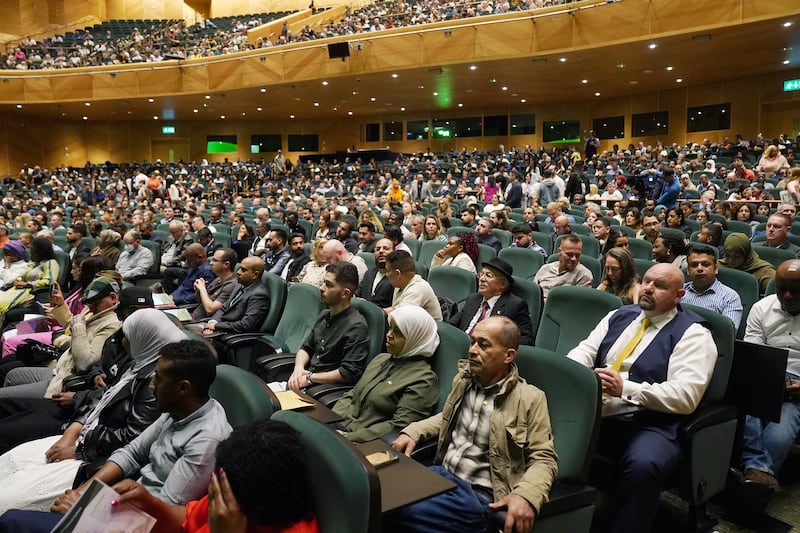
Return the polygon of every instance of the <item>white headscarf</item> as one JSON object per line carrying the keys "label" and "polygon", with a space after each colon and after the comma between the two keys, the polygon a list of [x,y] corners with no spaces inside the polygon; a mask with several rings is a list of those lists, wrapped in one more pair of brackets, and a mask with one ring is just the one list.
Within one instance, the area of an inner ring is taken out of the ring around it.
{"label": "white headscarf", "polygon": [[88,415],[81,431],[81,439],[96,426],[103,409],[113,400],[117,393],[125,389],[134,379],[140,370],[156,361],[160,355],[161,350],[165,345],[187,339],[186,335],[164,312],[153,309],[141,309],[128,316],[122,326],[124,336],[129,341],[130,351],[133,362],[120,377],[117,383],[106,390],[97,404]]}
{"label": "white headscarf", "polygon": [[394,357],[401,358],[413,356],[431,357],[439,345],[439,339],[436,322],[428,312],[416,305],[403,305],[392,311],[389,315],[389,323],[396,325],[405,338],[405,344],[402,352]]}

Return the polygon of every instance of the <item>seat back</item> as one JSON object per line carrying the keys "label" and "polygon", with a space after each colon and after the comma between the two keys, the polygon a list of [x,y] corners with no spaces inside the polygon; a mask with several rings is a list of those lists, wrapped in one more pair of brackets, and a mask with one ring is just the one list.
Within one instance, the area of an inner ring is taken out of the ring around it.
{"label": "seat back", "polygon": [[375,467],[369,464],[362,453],[330,428],[311,418],[293,411],[277,411],[272,418],[285,423],[297,430],[304,448],[314,490],[314,498],[320,532],[342,532],[365,533],[379,531],[381,522],[381,487]]}
{"label": "seat back", "polygon": [[[580,260],[581,264],[590,270],[593,278],[592,287],[597,287],[602,279],[602,270],[599,259],[587,255],[582,253]],[[547,258],[546,263],[551,263],[559,261],[559,253],[554,253]]]}
{"label": "seat back", "polygon": [[359,252],[355,254],[363,259],[368,269],[374,268],[376,266],[375,257],[373,253],[367,252]]}
{"label": "seat back", "polygon": [[528,248],[510,247],[512,248],[504,248],[499,252],[498,257],[509,263],[513,268],[513,272],[516,277],[528,279],[532,279],[544,263],[544,256],[538,252]]}
{"label": "seat back", "polygon": [[151,252],[153,259],[153,264],[146,274],[158,275],[160,272],[161,246],[157,242],[144,239],[140,241],[141,246],[145,247]]}
{"label": "seat back", "polygon": [[488,261],[498,255],[496,249],[490,246],[478,243],[478,258],[477,267],[480,268],[481,264]]}
{"label": "seat back", "polygon": [[273,395],[266,385],[253,374],[236,366],[221,364],[216,367],[216,377],[209,390],[209,394],[221,404],[225,410],[229,423],[235,428],[255,421],[271,418],[273,411]]}
{"label": "seat back", "polygon": [[705,394],[705,399],[714,402],[720,402],[724,400],[730,376],[733,358],[735,334],[732,322],[726,317],[716,312],[701,307],[688,304],[680,304],[686,309],[693,311],[701,316],[709,323],[714,341],[717,347],[718,356],[711,380]]}
{"label": "seat back", "polygon": [[[592,236],[582,235],[578,234],[582,242],[582,255],[587,255],[595,258],[599,257],[600,249],[599,241]],[[566,236],[562,235],[556,239],[554,246],[554,250],[558,250],[561,241]]]}
{"label": "seat back", "polygon": [[514,275],[514,284],[511,289],[512,294],[516,295],[526,302],[530,316],[532,333],[535,339],[541,316],[543,301],[541,288],[535,283],[530,280]]}
{"label": "seat back", "polygon": [[797,257],[792,251],[778,248],[774,248],[766,246],[754,246],[753,249],[759,256],[761,258],[773,265],[776,269],[786,260],[796,259]]}
{"label": "seat back", "polygon": [[551,254],[554,250],[553,245],[553,239],[550,234],[538,231],[533,231],[531,235],[532,235],[533,240],[543,248],[544,248],[547,254]]}
{"label": "seat back", "polygon": [[462,302],[470,295],[477,291],[477,281],[475,275],[470,272],[459,267],[451,266],[438,266],[429,271],[427,280],[436,295],[440,297],[446,297],[456,303]]}
{"label": "seat back", "polygon": [[213,239],[224,247],[231,247],[232,239],[230,235],[227,231],[223,232],[218,232],[213,234]]}
{"label": "seat back", "polygon": [[56,279],[61,287],[66,287],[70,274],[70,260],[69,255],[65,252],[55,250],[54,252],[56,261],[59,268],[58,275]]}
{"label": "seat back", "polygon": [[413,237],[409,236],[403,238],[403,242],[408,246],[411,251],[414,258],[417,258],[419,255],[421,245],[420,241]]}
{"label": "seat back", "polygon": [[752,226],[747,222],[736,220],[727,220],[726,222],[728,230],[732,232],[737,232],[745,234],[748,237],[750,237],[752,233]]}
{"label": "seat back", "polygon": [[592,370],[577,363],[557,353],[537,347],[527,346],[519,346],[515,360],[520,375],[529,383],[542,390],[546,395],[555,448],[558,455],[558,480],[580,482],[587,481],[601,420],[601,391],[599,379]]}
{"label": "seat back", "polygon": [[432,368],[438,378],[440,394],[438,406],[435,412],[439,412],[443,409],[445,401],[451,390],[453,380],[458,372],[458,363],[460,359],[466,358],[470,343],[468,335],[463,331],[443,321],[437,321],[437,327],[440,343],[431,360]]}
{"label": "seat back", "polygon": [[736,335],[739,338],[743,338],[746,327],[746,321],[753,304],[759,300],[759,285],[758,281],[752,274],[735,269],[720,266],[717,277],[720,282],[736,291],[740,297],[743,309],[742,314],[742,319]]}
{"label": "seat back", "polygon": [[268,311],[264,321],[259,331],[262,333],[271,333],[275,331],[277,327],[285,306],[287,297],[287,286],[284,280],[278,275],[268,272],[263,272],[261,281],[267,289],[270,297]]}
{"label": "seat back", "polygon": [[646,240],[633,237],[629,237],[629,250],[635,259],[641,259],[651,261],[653,260],[652,244]]}
{"label": "seat back", "polygon": [[511,243],[513,239],[512,235],[509,231],[499,228],[492,229],[492,234],[499,239],[503,248],[507,248]]}
{"label": "seat back", "polygon": [[296,353],[312,328],[323,308],[320,298],[320,291],[316,286],[304,283],[295,283],[290,286],[287,292],[286,304],[282,315],[275,331],[274,336],[284,342],[291,353]]}
{"label": "seat back", "polygon": [[417,261],[429,267],[436,252],[444,248],[448,241],[442,241],[437,239],[422,241],[419,254],[417,257]]}
{"label": "seat back", "polygon": [[653,266],[657,263],[653,260],[641,259],[637,257],[634,257],[634,264],[635,268],[640,280],[644,278],[645,273]]}
{"label": "seat back", "polygon": [[559,286],[551,289],[544,307],[535,345],[539,347],[561,353],[567,353],[585,339],[604,316],[609,312],[620,307],[623,303],[619,298],[611,294],[585,287],[567,286]]}
{"label": "seat back", "polygon": [[384,351],[386,332],[386,318],[381,308],[366,300],[359,298],[353,298],[350,303],[366,320],[368,328],[369,344],[368,359],[370,360],[376,355]]}

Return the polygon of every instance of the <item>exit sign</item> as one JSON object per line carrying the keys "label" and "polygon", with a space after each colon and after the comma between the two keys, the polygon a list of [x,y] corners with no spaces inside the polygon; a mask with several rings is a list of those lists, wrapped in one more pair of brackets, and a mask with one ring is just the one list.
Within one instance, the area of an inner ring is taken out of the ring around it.
{"label": "exit sign", "polygon": [[800,90],[800,79],[796,79],[792,80],[785,80],[784,82],[783,91],[785,92],[796,91]]}
{"label": "exit sign", "polygon": [[175,126],[162,126],[162,134],[167,135],[171,135],[175,134],[176,130]]}

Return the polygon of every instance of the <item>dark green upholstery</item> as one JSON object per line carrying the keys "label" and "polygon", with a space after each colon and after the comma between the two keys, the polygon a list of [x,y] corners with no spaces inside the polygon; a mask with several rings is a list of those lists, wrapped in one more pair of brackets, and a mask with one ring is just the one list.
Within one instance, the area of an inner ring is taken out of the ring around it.
{"label": "dark green upholstery", "polygon": [[273,415],[273,419],[286,423],[299,432],[312,478],[315,502],[320,531],[335,533],[369,533],[381,531],[381,488],[376,470],[355,447],[326,426],[309,417],[293,411],[279,411]]}
{"label": "dark green upholstery", "polygon": [[210,389],[210,396],[217,400],[225,409],[229,423],[235,428],[258,420],[268,419],[272,416],[273,408],[272,394],[263,382],[250,372],[234,366],[223,364],[217,366],[217,376]]}
{"label": "dark green upholstery", "polygon": [[634,258],[652,261],[653,260],[652,245],[649,241],[629,236],[628,243],[629,241],[629,250]]}
{"label": "dark green upholstery", "polygon": [[470,343],[469,338],[465,332],[443,321],[437,321],[437,327],[440,343],[432,359],[432,367],[439,380],[440,396],[436,412],[440,412],[452,387],[452,382],[458,372],[458,360],[468,358],[468,351]]}
{"label": "dark green upholstery", "polygon": [[480,268],[481,264],[488,261],[493,258],[497,256],[497,251],[493,247],[479,243],[478,246],[479,257],[478,258],[478,268]]}
{"label": "dark green upholstery", "polygon": [[[582,255],[587,255],[594,258],[598,258],[600,253],[600,248],[599,241],[592,236],[577,234],[577,236],[582,240]],[[555,241],[553,250],[557,252],[561,242],[565,236],[561,235]]]}
{"label": "dark green upholstery", "polygon": [[444,297],[449,299],[456,303],[462,302],[470,295],[477,291],[477,280],[474,274],[462,268],[453,266],[437,266],[430,270],[428,276],[428,282],[436,295],[440,297]]}
{"label": "dark green upholstery", "polygon": [[612,310],[618,308],[623,304],[617,296],[585,287],[565,286],[559,286],[550,290],[542,315],[535,345],[542,348],[551,350],[561,353],[566,353],[579,344],[594,328],[605,315]]}
{"label": "dark green upholstery", "polygon": [[539,285],[527,279],[522,278],[514,275],[514,284],[511,290],[513,294],[521,298],[526,302],[529,311],[532,329],[532,333],[535,339],[541,317],[543,302],[541,289]]}
{"label": "dark green upholstery", "polygon": [[[595,257],[590,256],[582,253],[580,260],[581,264],[591,271],[593,279],[592,287],[597,287],[602,279],[602,269],[599,260]],[[547,258],[546,263],[550,263],[559,261],[559,253],[554,253]]]}
{"label": "dark green upholstery", "polygon": [[789,260],[796,259],[797,257],[792,251],[778,248],[773,248],[766,246],[754,246],[753,249],[760,257],[771,264],[777,269],[784,261]]}
{"label": "dark green upholstery", "polygon": [[739,327],[737,331],[737,338],[743,339],[746,327],[746,321],[753,304],[759,300],[759,284],[756,278],[752,274],[735,269],[720,266],[717,277],[720,282],[736,291],[739,295],[743,306],[742,319]]}
{"label": "dark green upholstery", "polygon": [[[547,254],[551,254],[554,250],[553,245],[553,239],[551,234],[539,231],[533,231],[531,235],[532,235],[533,240],[543,248],[544,248]],[[541,222],[540,225],[541,228]]]}
{"label": "dark green upholstery", "polygon": [[67,283],[70,275],[70,263],[69,254],[56,250],[54,251],[56,263],[57,261],[59,268],[58,275],[56,279],[60,286],[63,288],[67,287]]}
{"label": "dark green upholstery", "polygon": [[[533,533],[586,533],[590,531],[594,508],[595,491],[586,485],[599,430],[601,415],[601,392],[599,380],[593,371],[557,353],[536,347],[520,346],[515,360],[520,374],[526,381],[542,390],[546,394],[555,447],[558,455],[558,475],[550,494],[550,500],[540,510],[534,524]],[[495,513],[492,521],[501,528],[505,513]]]}
{"label": "dark green upholstery", "polygon": [[642,259],[634,256],[634,264],[636,271],[639,276],[640,282],[644,277],[645,273],[653,266],[656,264],[654,260]]}
{"label": "dark green upholstery", "polygon": [[368,269],[375,268],[375,257],[373,253],[367,252],[359,252],[355,254],[363,259]]}
{"label": "dark green upholstery", "polygon": [[283,313],[286,302],[288,292],[286,283],[280,276],[267,272],[263,272],[261,280],[268,290],[270,298],[270,304],[266,318],[260,330],[261,333],[268,333],[273,332],[277,329],[278,323]]}
{"label": "dark green upholstery", "polygon": [[436,252],[443,248],[446,244],[446,241],[441,241],[437,239],[429,240],[422,242],[419,254],[416,259],[419,262],[429,267],[430,268],[432,260]]}
{"label": "dark green upholstery", "polygon": [[514,247],[501,249],[497,256],[512,265],[514,276],[526,279],[532,279],[544,263],[544,256],[540,253],[531,249],[525,248]]}

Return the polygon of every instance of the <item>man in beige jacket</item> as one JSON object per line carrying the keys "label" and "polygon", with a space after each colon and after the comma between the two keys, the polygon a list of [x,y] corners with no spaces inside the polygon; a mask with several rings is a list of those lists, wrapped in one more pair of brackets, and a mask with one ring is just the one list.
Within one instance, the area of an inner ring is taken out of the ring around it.
{"label": "man in beige jacket", "polygon": [[[0,389],[0,398],[49,398],[60,399],[64,380],[71,375],[85,372],[95,363],[99,361],[105,340],[121,326],[115,312],[121,287],[118,281],[110,277],[99,277],[92,281],[82,296],[82,301],[85,306],[83,312],[71,318],[67,332],[55,339],[54,344],[57,348],[66,349],[56,362],[54,367],[24,367],[11,370],[6,377],[5,386]],[[51,311],[56,314],[62,310],[58,307]]]}

